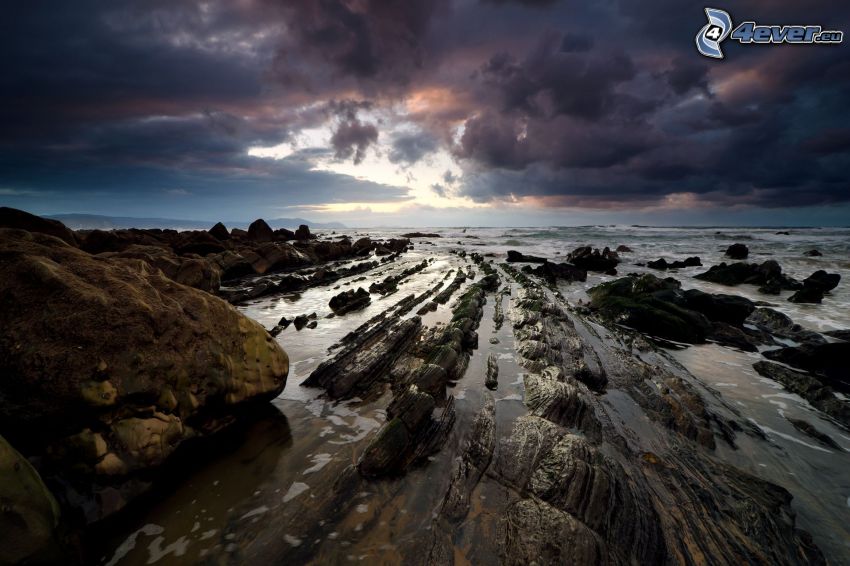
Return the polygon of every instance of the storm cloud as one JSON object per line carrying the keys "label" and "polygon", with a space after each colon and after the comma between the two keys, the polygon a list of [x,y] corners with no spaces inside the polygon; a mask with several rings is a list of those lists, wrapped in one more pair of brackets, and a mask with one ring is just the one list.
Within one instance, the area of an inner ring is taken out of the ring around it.
{"label": "storm cloud", "polygon": [[[146,215],[179,207],[185,216],[238,208],[245,217],[256,216],[266,206],[318,206],[342,203],[409,202],[416,191],[375,172],[378,161],[392,171],[435,167],[432,177],[420,181],[429,199],[462,199],[476,203],[527,201],[529,206],[626,210],[679,203],[688,206],[800,207],[850,203],[850,62],[846,46],[746,46],[725,42],[726,60],[709,60],[696,53],[693,37],[706,21],[702,6],[675,1],[581,3],[570,0],[343,0],[151,2],[81,0],[77,2],[18,3],[8,8],[0,40],[0,202],[44,212],[80,212],[145,206]],[[808,23],[848,31],[850,5],[818,0],[807,2],[746,0],[715,3],[739,21],[750,19],[769,24]]]}

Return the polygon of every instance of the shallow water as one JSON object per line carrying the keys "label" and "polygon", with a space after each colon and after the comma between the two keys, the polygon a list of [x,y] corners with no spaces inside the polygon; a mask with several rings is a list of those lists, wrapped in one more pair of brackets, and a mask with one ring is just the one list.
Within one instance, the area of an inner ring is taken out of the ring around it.
{"label": "shallow water", "polygon": [[[427,464],[398,479],[371,483],[356,495],[356,500],[325,526],[319,523],[317,541],[303,541],[286,527],[297,523],[299,513],[317,502],[346,465],[352,464],[384,421],[388,394],[368,404],[357,400],[339,403],[324,398],[321,391],[299,385],[328,355],[329,348],[366,321],[410,295],[428,291],[450,271],[471,265],[449,252],[452,248],[493,255],[500,262],[508,248],[557,260],[579,245],[609,246],[628,245],[635,252],[621,255],[620,273],[655,271],[631,265],[664,257],[671,261],[698,254],[704,266],[668,272],[687,288],[744,295],[754,300],[768,300],[803,326],[817,330],[850,328],[850,229],[793,229],[791,237],[774,234],[778,229],[717,229],[647,228],[614,226],[541,229],[436,229],[443,237],[416,242],[415,250],[357,282],[361,275],[295,294],[262,298],[238,308],[270,330],[282,316],[317,313],[317,328],[298,331],[291,325],[276,338],[290,356],[290,373],[285,390],[273,404],[274,410],[238,433],[231,442],[107,526],[99,526],[96,564],[181,564],[238,561],[246,557],[278,556],[281,548],[297,549],[308,542],[318,544],[313,560],[318,563],[399,561],[402,547],[428,531],[451,474],[452,461],[486,395],[494,395],[499,437],[507,435],[515,418],[524,414],[522,372],[514,357],[513,335],[508,321],[496,332],[492,319],[495,298],[489,295],[479,330],[479,349],[472,355],[466,375],[447,392],[455,397],[457,420],[446,446]],[[718,402],[733,407],[763,431],[767,442],[740,435],[740,450],[718,447],[717,456],[753,474],[786,487],[793,495],[799,523],[837,564],[850,559],[850,434],[820,416],[807,402],[755,373],[751,365],[760,356],[710,344],[668,352],[670,364],[679,363],[716,394]],[[842,274],[842,284],[820,305],[795,305],[780,297],[764,297],[753,287],[730,288],[694,280],[692,276],[723,260],[724,249],[736,240],[750,246],[750,261],[776,259],[788,274],[802,279],[818,268]],[[329,298],[343,290],[364,286],[430,258],[433,263],[401,284],[397,292],[385,297],[375,294],[365,310],[327,319]],[[828,449],[794,429],[785,416],[804,418],[838,442],[845,450]],[[587,282],[560,286],[562,292],[572,304],[586,299],[586,289],[611,277],[591,274]],[[483,385],[488,351],[499,355],[499,387],[489,394]],[[483,482],[473,494],[473,514],[488,514],[488,501],[500,496]],[[453,299],[422,318],[427,326],[447,321]],[[609,403],[628,418],[629,404],[610,393]],[[394,237],[407,230],[369,231],[372,237]],[[810,259],[801,254],[814,247],[825,256]],[[471,531],[460,538],[479,536]]]}

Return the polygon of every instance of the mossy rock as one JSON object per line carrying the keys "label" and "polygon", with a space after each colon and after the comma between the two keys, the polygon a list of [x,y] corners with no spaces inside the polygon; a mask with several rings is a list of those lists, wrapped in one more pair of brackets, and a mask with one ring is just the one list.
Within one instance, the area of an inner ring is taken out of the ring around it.
{"label": "mossy rock", "polygon": [[0,437],[0,563],[7,564],[25,561],[36,562],[43,562],[58,558],[58,550],[55,533],[59,523],[60,512],[56,501],[44,484],[35,468],[2,437]]}

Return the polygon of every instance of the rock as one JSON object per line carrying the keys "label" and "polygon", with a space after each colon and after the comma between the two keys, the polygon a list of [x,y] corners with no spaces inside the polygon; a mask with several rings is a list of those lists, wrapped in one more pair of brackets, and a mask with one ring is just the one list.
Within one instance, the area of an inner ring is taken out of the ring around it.
{"label": "rock", "polygon": [[587,271],[578,268],[568,263],[553,263],[548,261],[530,271],[530,272],[553,283],[560,279],[570,282],[578,281],[583,283],[587,278]]}
{"label": "rock", "polygon": [[786,416],[786,419],[799,431],[815,439],[822,444],[839,451],[844,451],[831,437],[820,431],[807,421],[800,419],[791,418]]}
{"label": "rock", "polygon": [[225,225],[221,222],[217,222],[209,231],[212,236],[221,241],[225,241],[231,239],[231,236]]}
{"label": "rock", "polygon": [[788,298],[789,301],[797,303],[821,303],[825,293],[827,293],[835,288],[840,281],[840,274],[830,274],[823,270],[818,270],[804,280],[802,288]]}
{"label": "rock", "polygon": [[352,289],[341,293],[331,298],[329,302],[329,306],[336,315],[340,316],[354,311],[361,310],[370,304],[371,300],[369,292],[362,288],[358,288],[356,291]]}
{"label": "rock", "polygon": [[765,361],[760,361],[753,364],[754,369],[761,375],[774,380],[782,384],[786,390],[799,395],[811,403],[814,407],[833,418],[844,426],[850,428],[850,404],[836,397],[833,389],[815,377],[808,374],[790,369],[778,364]]}
{"label": "rock", "polygon": [[850,342],[850,329],[840,329],[836,330],[828,331],[824,333],[829,336],[846,342]]}
{"label": "rock", "polygon": [[290,268],[309,265],[314,262],[305,254],[291,245],[286,243],[274,242],[268,242],[254,248],[252,252],[243,256],[250,260],[252,269],[255,274],[263,274]]}
{"label": "rock", "polygon": [[231,238],[239,240],[245,240],[249,239],[249,235],[248,231],[237,228],[232,228],[230,232]]}
{"label": "rock", "polygon": [[288,241],[295,240],[295,232],[285,228],[281,228],[273,231],[275,241]]}
{"label": "rock", "polygon": [[615,268],[619,261],[618,255],[607,247],[601,251],[588,246],[584,246],[574,249],[567,257],[568,261],[577,267],[588,271],[605,272]]}
{"label": "rock", "polygon": [[710,294],[694,289],[683,291],[684,303],[685,307],[703,314],[710,320],[729,324],[740,327],[755,309],[754,303],[744,297],[722,294]]}
{"label": "rock", "polygon": [[155,269],[159,269],[168,277],[176,282],[215,294],[219,290],[221,278],[221,268],[215,263],[204,259],[178,256],[168,247],[132,245],[120,252],[107,252],[96,255],[101,258],[118,258],[142,260]]}
{"label": "rock", "polygon": [[6,228],[24,230],[35,233],[40,233],[50,235],[58,238],[64,241],[71,246],[77,246],[77,241],[74,233],[59,221],[40,217],[17,209],[6,207],[0,207],[0,228]]}
{"label": "rock", "polygon": [[326,389],[329,396],[335,399],[348,398],[357,394],[364,396],[381,380],[387,378],[388,370],[418,334],[421,328],[421,319],[415,316],[409,319],[399,320],[385,319],[368,331],[358,331],[351,336],[349,345],[333,357],[322,362],[301,385],[309,387],[320,387]]}
{"label": "rock", "polygon": [[54,535],[59,524],[60,512],[57,502],[45,485],[35,468],[0,435],[0,500],[2,507],[0,514],[0,561],[4,564],[29,563],[61,563],[61,553]]}
{"label": "rock", "polygon": [[835,342],[834,343],[808,344],[796,347],[788,347],[767,351],[763,353],[766,358],[786,364],[793,367],[808,371],[817,376],[820,381],[844,393],[850,393],[850,373],[847,369],[848,360],[850,360],[850,342]]}
{"label": "rock", "polygon": [[808,287],[819,290],[823,293],[826,293],[836,288],[839,283],[841,278],[840,274],[834,273],[830,274],[823,270],[818,270],[807,278],[803,280],[803,285],[804,289]]}
{"label": "rock", "polygon": [[638,277],[626,277],[591,288],[588,292],[591,298],[591,308],[613,321],[652,335],[667,339],[691,343],[701,343],[712,329],[709,320],[702,314],[677,305],[672,300],[680,290],[679,282],[670,278],[661,280],[649,274]]}
{"label": "rock", "polygon": [[706,337],[723,345],[731,346],[744,351],[754,352],[759,351],[754,339],[745,333],[742,329],[723,322],[714,322],[712,325],[712,332]]}
{"label": "rock", "polygon": [[812,249],[805,252],[803,255],[810,257],[819,257],[823,255],[820,251],[816,249]]}
{"label": "rock", "polygon": [[311,234],[308,226],[301,224],[294,234],[295,239],[301,241],[305,241],[315,238]]}
{"label": "rock", "polygon": [[188,231],[180,233],[172,244],[172,247],[177,254],[182,255],[194,254],[202,256],[224,252],[226,249],[218,239],[208,232],[204,231]]}
{"label": "rock", "polygon": [[684,261],[679,261],[679,260],[669,263],[663,258],[653,261],[648,262],[647,266],[654,269],[664,270],[669,269],[677,269],[689,267],[700,266],[702,265],[701,261],[699,257],[687,257]]}
{"label": "rock", "polygon": [[748,258],[749,251],[747,246],[739,243],[735,243],[728,247],[725,253],[726,256],[732,259],[739,260]]}
{"label": "rock", "polygon": [[[249,275],[255,274],[251,260],[243,255],[230,251],[207,258],[219,266],[221,273],[221,280],[226,281],[235,279]],[[255,254],[254,261],[260,257]]]}
{"label": "rock", "polygon": [[534,256],[527,256],[520,253],[514,250],[509,250],[507,253],[507,261],[511,263],[515,262],[536,263],[546,263],[548,259]]}
{"label": "rock", "polygon": [[412,232],[411,233],[403,234],[403,238],[441,238],[441,235],[436,233]]}
{"label": "rock", "polygon": [[[59,471],[73,467],[76,474],[95,476],[116,469],[122,477],[160,464],[176,447],[188,439],[217,430],[232,421],[231,413],[240,403],[274,398],[283,389],[288,371],[288,357],[263,328],[215,296],[178,284],[142,260],[122,258],[96,258],[47,235],[0,229],[0,294],[15,307],[0,310],[0,357],[3,361],[4,379],[0,387],[0,424],[20,449],[38,452],[47,444]],[[88,429],[100,431],[109,459],[92,457],[105,451],[68,452],[69,440]]]}
{"label": "rock", "polygon": [[633,250],[627,246],[625,245],[620,245],[616,247],[616,252],[621,253],[629,253],[633,252]]}
{"label": "rock", "polygon": [[731,264],[721,263],[712,267],[706,272],[694,276],[698,279],[731,286],[742,284],[750,284],[763,286],[758,291],[777,295],[781,289],[796,290],[802,288],[802,284],[782,273],[782,269],[776,261],[768,260],[759,265],[740,262]]}
{"label": "rock", "polygon": [[[411,435],[401,419],[396,418],[390,421],[381,429],[362,454],[358,463],[358,469],[364,477],[377,477],[390,474],[396,474],[403,469],[403,459],[411,443]],[[427,394],[423,396],[433,403],[431,396]]]}
{"label": "rock", "polygon": [[813,344],[826,343],[826,340],[818,333],[805,329],[798,324],[795,324],[790,317],[778,311],[768,308],[757,308],[753,312],[745,321],[746,324],[752,325],[763,331],[771,334],[780,338],[790,339],[802,343],[809,343]]}
{"label": "rock", "polygon": [[790,235],[790,232],[788,231],[779,231],[774,233],[777,235]]}
{"label": "rock", "polygon": [[374,245],[371,239],[367,237],[363,237],[355,241],[352,247],[355,254],[360,255],[366,255],[374,246]]}
{"label": "rock", "polygon": [[274,233],[267,223],[262,219],[257,219],[249,226],[247,234],[248,238],[256,242],[271,242],[274,238]]}
{"label": "rock", "polygon": [[[92,254],[97,254],[107,252],[120,252],[137,245],[167,248],[172,250],[168,240],[163,233],[155,234],[155,231],[144,231],[132,229],[130,230],[114,230],[110,231],[94,230],[80,236],[80,246],[83,250]],[[174,235],[178,235],[175,230]]]}
{"label": "rock", "polygon": [[486,387],[491,390],[496,390],[498,386],[498,375],[499,371],[498,364],[498,360],[495,353],[491,352],[488,356],[487,361],[485,384]]}
{"label": "rock", "polygon": [[307,324],[309,319],[306,314],[302,314],[295,317],[293,321],[293,324],[296,330],[299,331],[303,329]]}
{"label": "rock", "polygon": [[788,298],[788,301],[795,303],[821,303],[825,293],[819,288],[808,286],[804,286],[803,289],[797,291]]}
{"label": "rock", "polygon": [[492,397],[488,394],[482,408],[476,415],[460,456],[457,458],[450,482],[439,513],[444,518],[451,523],[456,524],[464,520],[469,513],[471,497],[475,488],[481,480],[491,461],[496,446],[495,419],[495,403]]}

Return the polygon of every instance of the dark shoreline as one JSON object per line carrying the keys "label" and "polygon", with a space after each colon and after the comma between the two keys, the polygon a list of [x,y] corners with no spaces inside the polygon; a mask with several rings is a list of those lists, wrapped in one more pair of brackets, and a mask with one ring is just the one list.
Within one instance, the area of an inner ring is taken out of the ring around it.
{"label": "dark shoreline", "polygon": [[[63,231],[61,225],[23,216],[0,239],[15,259],[36,257],[33,245],[65,266],[94,260],[116,274],[126,267],[161,286],[160,294],[184,293],[188,301],[218,293],[236,303],[322,290],[337,299],[336,316],[346,317],[370,304],[354,291],[359,285],[372,302],[399,299],[332,347],[325,362],[303,385],[321,388],[330,399],[385,406],[386,421],[379,431],[363,439],[349,467],[335,461],[321,472],[329,481],[308,510],[296,499],[268,507],[264,530],[221,540],[221,549],[235,545],[241,559],[308,560],[335,555],[320,542],[329,524],[345,529],[347,515],[357,515],[357,494],[385,484],[399,490],[394,497],[415,497],[406,478],[440,470],[439,493],[429,496],[435,515],[430,533],[407,541],[394,551],[407,560],[442,564],[453,551],[513,564],[538,557],[557,562],[570,555],[585,563],[632,560],[675,564],[695,550],[717,562],[741,556],[777,563],[820,562],[824,559],[807,534],[789,524],[791,496],[784,490],[723,463],[717,452],[736,449],[740,441],[763,442],[765,438],[734,409],[707,398],[698,381],[685,370],[659,366],[662,355],[643,334],[684,343],[714,342],[752,352],[782,346],[791,338],[797,345],[784,348],[809,385],[783,381],[788,389],[812,396],[812,404],[848,426],[845,403],[820,403],[843,385],[828,359],[841,359],[847,343],[799,328],[741,297],[683,290],[672,278],[624,275],[592,291],[589,305],[569,305],[557,288],[565,281],[582,280],[577,270],[627,273],[627,260],[608,250],[578,249],[563,257],[571,264],[514,255],[515,264],[469,252],[458,244],[455,253],[415,262],[406,255],[422,244],[403,239],[316,238],[305,226],[297,232],[276,232],[258,222],[247,232],[178,233],[171,231],[122,230],[112,233]],[[235,405],[210,395],[208,408],[184,420],[198,432],[164,456],[111,479],[147,483],[142,500],[130,498],[82,534],[80,551],[89,563],[103,558],[96,538],[114,538],[181,490],[184,482],[263,437],[274,446],[290,443],[281,432],[249,434],[254,427],[289,419],[268,403],[286,387],[286,372],[282,384],[260,393],[248,385]],[[123,393],[127,382],[112,376],[95,383],[116,383],[120,411],[91,408],[112,447],[111,427],[133,411],[134,418],[181,419],[181,402]],[[58,452],[41,455],[31,452],[31,441],[18,439],[59,498],[67,522],[82,500],[67,498],[63,468],[75,452],[46,465]],[[524,409],[506,421],[499,401],[513,378],[499,369],[497,351],[513,353],[524,372],[521,389]],[[481,379],[476,411],[456,402],[452,390],[458,383]],[[406,287],[433,269],[436,261],[454,266],[424,292],[408,294]],[[499,548],[485,551],[459,524],[477,524],[479,541]],[[265,456],[269,470],[287,457],[284,449]],[[68,548],[76,547],[76,526],[62,535]],[[382,533],[378,523],[369,523],[362,537]],[[699,510],[683,517],[671,510],[680,506]],[[475,519],[480,506],[498,520]],[[817,427],[796,423],[818,441]],[[493,503],[477,502],[478,492],[490,493]],[[299,544],[271,542],[284,533]],[[632,411],[645,415],[642,424],[625,414]],[[589,482],[603,490],[577,488]],[[614,398],[629,399],[630,409]],[[755,515],[759,530],[749,529]]]}

